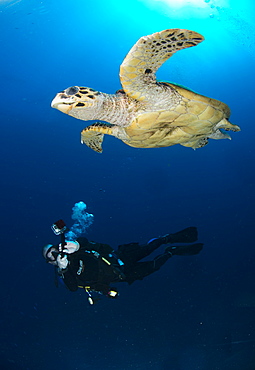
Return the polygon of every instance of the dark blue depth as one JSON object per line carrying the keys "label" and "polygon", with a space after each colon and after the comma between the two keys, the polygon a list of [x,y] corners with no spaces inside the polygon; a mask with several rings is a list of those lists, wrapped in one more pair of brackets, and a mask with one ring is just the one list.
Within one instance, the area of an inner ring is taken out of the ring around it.
{"label": "dark blue depth", "polygon": [[[248,0],[242,2],[207,0],[177,8],[162,1],[128,0],[62,1],[4,0],[0,2],[1,88],[1,247],[1,275],[2,297],[0,305],[1,320],[0,365],[1,370],[109,370],[255,370],[254,348],[255,344],[254,213],[255,196],[254,145],[255,130],[254,119],[254,4]],[[89,123],[76,120],[51,108],[50,103],[57,92],[74,85],[86,86],[111,94],[120,88],[119,67],[127,52],[140,37],[168,28],[187,28],[201,33],[206,39],[200,46],[179,52],[161,67],[157,75],[159,80],[172,81],[228,104],[232,111],[231,122],[241,127],[241,133],[231,133],[232,140],[211,140],[207,146],[196,151],[179,146],[159,149],[135,149],[110,136],[105,137],[102,154],[96,153],[80,142],[80,131]],[[204,243],[204,250],[197,256],[172,258],[160,271],[130,286],[119,285],[120,297],[113,301],[102,298],[96,306],[89,306],[85,292],[70,293],[61,283],[57,289],[54,284],[54,271],[42,258],[41,249],[44,244],[59,242],[49,226],[60,217],[70,226],[72,205],[82,200],[87,204],[87,212],[94,214],[94,222],[85,235],[88,239],[107,243],[116,248],[120,244],[135,241],[143,244],[152,238],[190,226],[198,226],[199,241]]]}

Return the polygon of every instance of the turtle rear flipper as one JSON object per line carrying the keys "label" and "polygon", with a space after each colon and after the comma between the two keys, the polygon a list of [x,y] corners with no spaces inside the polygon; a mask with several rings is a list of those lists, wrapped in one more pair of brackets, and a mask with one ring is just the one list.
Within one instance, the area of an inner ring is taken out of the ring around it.
{"label": "turtle rear flipper", "polygon": [[151,91],[148,86],[156,83],[156,78],[155,74],[161,65],[176,52],[183,49],[195,46],[204,40],[203,36],[196,32],[182,29],[169,29],[140,38],[136,44],[131,49],[124,60],[120,68],[120,78],[124,90],[128,96],[141,101],[146,101],[151,99]]}
{"label": "turtle rear flipper", "polygon": [[103,149],[102,148],[102,143],[104,138],[104,134],[106,134],[113,135],[111,127],[112,125],[104,123],[98,122],[97,122],[85,128],[81,133],[81,143],[86,145],[95,151],[99,153],[102,153]]}

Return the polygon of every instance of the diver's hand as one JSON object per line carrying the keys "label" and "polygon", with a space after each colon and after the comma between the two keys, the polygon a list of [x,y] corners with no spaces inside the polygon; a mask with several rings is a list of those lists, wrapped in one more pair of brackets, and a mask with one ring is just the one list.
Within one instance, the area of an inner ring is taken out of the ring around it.
{"label": "diver's hand", "polygon": [[78,242],[76,241],[66,241],[63,251],[64,252],[70,254],[71,254],[79,250],[80,246]]}
{"label": "diver's hand", "polygon": [[66,255],[62,256],[60,254],[56,257],[58,258],[56,259],[58,267],[63,270],[67,268],[68,264],[68,260]]}

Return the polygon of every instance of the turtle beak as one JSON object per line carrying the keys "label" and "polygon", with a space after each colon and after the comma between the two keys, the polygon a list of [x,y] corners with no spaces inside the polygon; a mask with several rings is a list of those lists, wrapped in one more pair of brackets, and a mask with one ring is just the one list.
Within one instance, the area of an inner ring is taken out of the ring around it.
{"label": "turtle beak", "polygon": [[54,99],[53,99],[51,103],[51,107],[57,109],[62,112],[68,115],[72,108],[73,100],[72,102],[68,102],[67,99],[68,98],[61,93],[58,93]]}

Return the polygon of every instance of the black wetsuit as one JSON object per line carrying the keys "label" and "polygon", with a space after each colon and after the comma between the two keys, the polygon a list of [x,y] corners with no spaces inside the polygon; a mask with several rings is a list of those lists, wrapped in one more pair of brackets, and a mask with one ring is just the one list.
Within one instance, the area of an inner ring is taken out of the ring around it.
{"label": "black wetsuit", "polygon": [[[168,234],[167,236],[154,239],[147,244],[143,245],[136,243],[132,243],[120,245],[116,251],[106,244],[92,242],[82,237],[77,239],[80,249],[76,252],[67,255],[69,263],[67,269],[59,271],[67,288],[72,291],[76,291],[80,287],[88,287],[89,290],[95,290],[107,296],[111,289],[110,284],[117,282],[126,282],[130,284],[137,280],[141,280],[145,277],[158,270],[173,254],[188,255],[199,253],[203,245],[200,243],[184,247],[168,247],[164,253],[154,258],[153,260],[140,262],[140,260],[146,257],[163,244],[175,242],[179,242],[180,234]],[[195,228],[188,228],[184,230],[189,230],[189,242],[195,241],[197,237]],[[181,238],[186,237],[182,231]]]}
{"label": "black wetsuit", "polygon": [[140,246],[138,243],[132,243],[119,246],[117,251],[113,250],[109,245],[105,244],[90,242],[85,238],[77,238],[80,248],[78,251],[67,255],[69,262],[68,268],[61,272],[64,282],[68,289],[75,292],[80,287],[84,287],[88,286],[91,290],[95,290],[107,295],[110,288],[110,284],[116,282],[126,282],[130,284],[136,280],[141,279],[157,270],[171,257],[171,253],[166,252],[151,261],[139,262],[142,258],[147,256],[162,244],[161,239],[155,239],[149,244]]}

